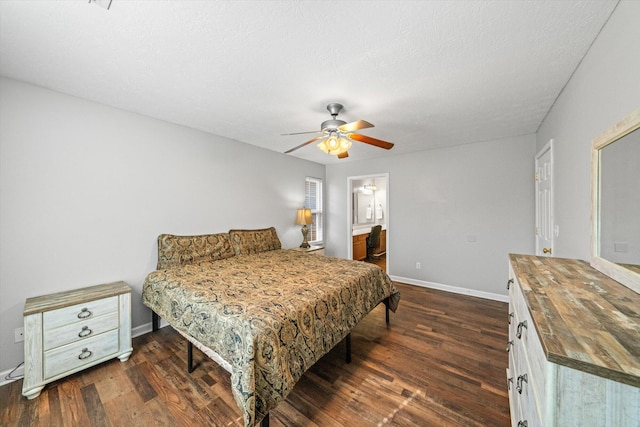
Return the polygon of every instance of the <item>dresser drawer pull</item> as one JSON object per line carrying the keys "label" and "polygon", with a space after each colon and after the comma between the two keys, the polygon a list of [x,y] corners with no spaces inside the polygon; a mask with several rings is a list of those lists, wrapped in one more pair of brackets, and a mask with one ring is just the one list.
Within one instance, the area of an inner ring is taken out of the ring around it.
{"label": "dresser drawer pull", "polygon": [[511,377],[510,376],[507,380],[507,386],[508,390],[511,390],[511,386],[513,382],[513,378]]}
{"label": "dresser drawer pull", "polygon": [[507,344],[506,351],[506,352],[510,352],[510,350],[514,343],[513,340],[509,340]]}
{"label": "dresser drawer pull", "polygon": [[508,319],[508,324],[511,324],[512,318],[514,317],[514,313],[512,311],[510,314],[509,312]]}
{"label": "dresser drawer pull", "polygon": [[80,332],[78,333],[78,337],[83,338],[88,336],[92,334],[92,331],[88,326],[84,326]]}
{"label": "dresser drawer pull", "polygon": [[83,308],[77,316],[80,319],[85,319],[91,317],[93,313],[90,311],[85,307],[86,308]]}
{"label": "dresser drawer pull", "polygon": [[513,284],[514,283],[514,279],[509,279],[507,283],[507,288],[509,291],[511,284]]}
{"label": "dresser drawer pull", "polygon": [[528,382],[527,378],[527,374],[524,374],[517,377],[517,382],[516,389],[520,395],[521,393],[522,395],[523,387],[523,382],[526,383]]}
{"label": "dresser drawer pull", "polygon": [[89,348],[83,348],[82,351],[78,357],[81,361],[82,360],[86,359],[92,356],[92,352],[87,349]]}
{"label": "dresser drawer pull", "polygon": [[527,420],[522,420],[518,422],[517,427],[528,427],[528,423]]}
{"label": "dresser drawer pull", "polygon": [[527,328],[527,320],[523,320],[525,321],[520,322],[517,327],[517,331],[516,335],[518,339],[521,339],[522,337],[522,330],[523,328]]}

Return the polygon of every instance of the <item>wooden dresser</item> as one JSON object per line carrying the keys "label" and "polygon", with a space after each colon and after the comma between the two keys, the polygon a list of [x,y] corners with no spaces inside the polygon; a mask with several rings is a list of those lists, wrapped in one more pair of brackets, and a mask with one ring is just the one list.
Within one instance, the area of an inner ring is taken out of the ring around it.
{"label": "wooden dresser", "polygon": [[27,298],[24,309],[24,336],[25,370],[22,394],[29,399],[36,398],[47,383],[116,357],[125,362],[132,352],[131,329],[131,289],[124,281],[106,284],[31,298]]}
{"label": "wooden dresser", "polygon": [[640,427],[640,295],[627,288],[592,268],[585,261],[510,254],[509,259],[509,327],[507,383],[510,403],[512,427],[592,426],[605,427]]}

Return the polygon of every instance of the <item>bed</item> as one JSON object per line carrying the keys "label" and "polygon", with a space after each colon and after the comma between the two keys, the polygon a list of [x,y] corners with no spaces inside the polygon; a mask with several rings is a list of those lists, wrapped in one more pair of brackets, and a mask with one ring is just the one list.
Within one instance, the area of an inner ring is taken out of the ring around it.
{"label": "bed", "polygon": [[161,317],[182,335],[230,372],[233,396],[243,414],[245,427],[268,420],[268,412],[284,400],[305,371],[347,336],[360,320],[381,302],[390,310],[396,310],[401,295],[383,270],[372,264],[283,249],[274,228],[258,230],[232,230],[228,233],[194,236],[177,236],[165,234],[158,237],[158,269],[148,275],[143,286],[142,301],[154,312],[154,328],[157,328],[157,316]]}

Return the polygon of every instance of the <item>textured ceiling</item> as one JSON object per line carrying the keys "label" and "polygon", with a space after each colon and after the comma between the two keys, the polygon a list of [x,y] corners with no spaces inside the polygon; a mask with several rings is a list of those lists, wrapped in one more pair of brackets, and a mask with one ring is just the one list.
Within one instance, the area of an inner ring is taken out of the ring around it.
{"label": "textured ceiling", "polygon": [[584,1],[153,1],[114,0],[109,11],[83,1],[4,1],[0,2],[0,74],[62,92],[280,152],[304,142],[315,135],[281,136],[281,133],[318,130],[321,122],[331,118],[325,107],[330,102],[339,102],[346,106],[339,118],[349,122],[363,118],[376,126],[361,133],[397,144],[390,152],[355,142],[348,160],[338,160],[310,145],[290,154],[324,164],[369,158],[534,133],[615,7],[618,0]]}

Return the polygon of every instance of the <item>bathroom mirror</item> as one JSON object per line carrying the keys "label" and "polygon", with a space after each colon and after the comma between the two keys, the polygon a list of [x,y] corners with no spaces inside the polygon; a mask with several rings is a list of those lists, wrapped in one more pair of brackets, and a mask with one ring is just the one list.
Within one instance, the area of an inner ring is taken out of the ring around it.
{"label": "bathroom mirror", "polygon": [[358,192],[353,194],[354,200],[354,206],[353,210],[354,214],[354,225],[372,224],[375,222],[374,215],[374,211],[375,201],[373,193],[369,194]]}
{"label": "bathroom mirror", "polygon": [[591,266],[640,294],[640,108],[593,140],[592,151],[592,253]]}

